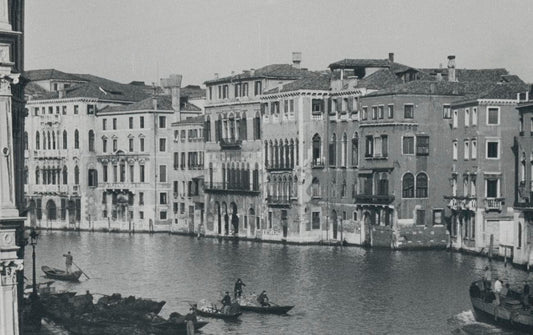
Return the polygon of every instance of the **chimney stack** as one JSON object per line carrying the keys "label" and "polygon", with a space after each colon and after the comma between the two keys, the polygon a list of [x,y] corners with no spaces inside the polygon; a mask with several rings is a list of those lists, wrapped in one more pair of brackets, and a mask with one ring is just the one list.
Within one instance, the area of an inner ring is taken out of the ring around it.
{"label": "chimney stack", "polygon": [[388,58],[390,62],[394,62],[394,53],[391,52],[388,54]]}
{"label": "chimney stack", "polygon": [[300,52],[293,52],[292,55],[292,66],[296,69],[300,69],[301,62],[302,58],[302,53]]}
{"label": "chimney stack", "polygon": [[182,75],[176,74],[172,74],[167,78],[161,78],[161,86],[166,89],[170,90],[171,94],[172,104],[173,111],[180,112],[180,92],[182,77]]}
{"label": "chimney stack", "polygon": [[214,75],[215,79],[219,79],[219,73],[214,73]]}
{"label": "chimney stack", "polygon": [[438,82],[442,81],[443,77],[442,76],[443,71],[442,66],[442,64],[440,64],[438,69],[434,72],[436,72],[436,79]]}
{"label": "chimney stack", "polygon": [[448,81],[451,82],[457,82],[456,77],[455,60],[455,56],[453,55],[449,55],[448,58]]}

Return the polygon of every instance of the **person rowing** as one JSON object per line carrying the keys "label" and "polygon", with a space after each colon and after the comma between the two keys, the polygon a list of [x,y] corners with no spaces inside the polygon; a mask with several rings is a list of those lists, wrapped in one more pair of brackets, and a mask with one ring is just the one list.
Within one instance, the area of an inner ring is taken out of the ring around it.
{"label": "person rowing", "polygon": [[72,256],[70,251],[69,250],[67,254],[63,254],[63,257],[66,257],[65,263],[66,267],[66,274],[71,273],[71,270],[73,262],[73,256]]}
{"label": "person rowing", "polygon": [[265,290],[264,289],[258,297],[257,300],[262,307],[268,307],[270,306],[269,299],[267,295]]}

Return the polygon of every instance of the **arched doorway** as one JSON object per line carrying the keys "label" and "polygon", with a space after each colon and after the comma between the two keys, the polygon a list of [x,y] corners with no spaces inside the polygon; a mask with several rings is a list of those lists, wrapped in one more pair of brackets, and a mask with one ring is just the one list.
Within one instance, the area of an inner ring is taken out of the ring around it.
{"label": "arched doorway", "polygon": [[231,221],[233,229],[234,235],[237,235],[239,231],[239,219],[237,215],[237,208],[236,204],[232,202],[230,205],[231,211]]}
{"label": "arched doorway", "polygon": [[224,234],[227,235],[229,234],[229,214],[228,216],[227,206],[225,202],[223,202],[222,205],[222,211],[224,219]]}
{"label": "arched doorway", "polygon": [[57,218],[57,209],[54,201],[50,199],[47,203],[46,205],[47,213],[47,217],[48,221],[55,221]]}
{"label": "arched doorway", "polygon": [[337,239],[338,230],[337,213],[334,209],[332,212],[331,218],[332,220],[333,235],[333,239]]}
{"label": "arched doorway", "polygon": [[215,202],[215,207],[217,218],[217,222],[218,234],[221,234],[222,232],[222,228],[221,211],[220,204],[217,202]]}

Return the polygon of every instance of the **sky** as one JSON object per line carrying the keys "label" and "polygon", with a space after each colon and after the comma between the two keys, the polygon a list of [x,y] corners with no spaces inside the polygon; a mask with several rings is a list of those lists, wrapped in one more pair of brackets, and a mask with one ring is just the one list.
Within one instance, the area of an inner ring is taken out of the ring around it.
{"label": "sky", "polygon": [[25,17],[25,70],[52,68],[71,73],[88,73],[123,82],[139,80],[149,84],[174,73],[183,74],[183,84],[201,84],[218,73],[222,76],[252,68],[258,68],[269,64],[290,63],[293,51],[302,52],[302,66],[314,70],[325,70],[330,63],[346,58],[387,58],[389,52],[394,52],[396,62],[415,67],[430,67],[447,66],[447,55],[455,55],[457,68],[504,68],[528,82],[533,82],[533,67],[531,63],[533,52],[533,39],[532,28],[533,0],[440,0],[364,1],[318,0],[38,0],[26,0]]}

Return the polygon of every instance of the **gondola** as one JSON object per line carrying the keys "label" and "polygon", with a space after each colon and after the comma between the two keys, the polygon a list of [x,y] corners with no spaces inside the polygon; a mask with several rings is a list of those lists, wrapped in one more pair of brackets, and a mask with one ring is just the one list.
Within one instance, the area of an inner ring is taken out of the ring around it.
{"label": "gondola", "polygon": [[240,305],[240,309],[245,312],[252,312],[266,314],[272,314],[281,315],[285,314],[291,310],[295,306],[287,306],[273,305],[269,306],[249,305]]}
{"label": "gondola", "polygon": [[41,268],[44,273],[45,273],[47,277],[59,280],[66,281],[74,282],[78,282],[80,277],[83,273],[80,271],[74,271],[70,273],[68,273],[65,271],[59,269],[53,268],[46,266],[42,266]]}
{"label": "gondola", "polygon": [[525,308],[521,302],[516,297],[517,293],[512,292],[510,297],[502,298],[500,305],[496,305],[495,297],[493,292],[489,290],[482,290],[483,286],[482,281],[474,281],[470,287],[470,297],[474,312],[474,315],[477,321],[495,325],[510,329],[528,333],[533,333],[533,310],[531,307]]}
{"label": "gondola", "polygon": [[198,316],[214,318],[228,320],[237,320],[242,313],[238,304],[233,304],[227,312],[221,312],[223,311],[214,307],[207,307],[199,308],[195,305],[191,306]]}

